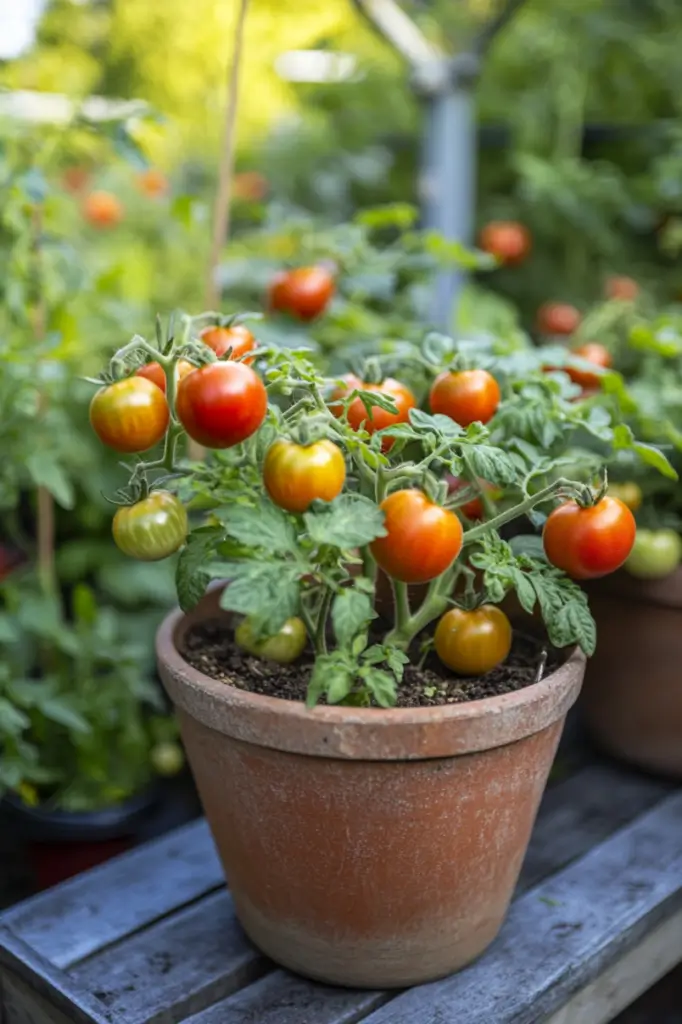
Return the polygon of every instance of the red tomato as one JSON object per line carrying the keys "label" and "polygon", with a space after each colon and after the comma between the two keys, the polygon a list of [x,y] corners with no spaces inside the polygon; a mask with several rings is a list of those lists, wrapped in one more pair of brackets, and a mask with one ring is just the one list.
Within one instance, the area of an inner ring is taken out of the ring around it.
{"label": "red tomato", "polygon": [[479,245],[482,250],[495,256],[500,262],[510,265],[520,264],[529,254],[531,247],[531,235],[527,228],[519,222],[511,221],[492,221],[483,228],[480,235]]}
{"label": "red tomato", "polygon": [[606,297],[613,300],[632,301],[636,300],[640,292],[640,288],[637,282],[633,279],[627,276],[613,276],[607,279],[605,287]]}
{"label": "red tomato", "polygon": [[165,175],[159,170],[155,168],[149,168],[138,174],[137,181],[139,190],[151,198],[157,198],[166,194],[169,190],[169,182]]}
{"label": "red tomato", "polygon": [[241,360],[249,365],[254,362],[253,358],[242,358],[249,352],[256,348],[257,344],[255,337],[243,324],[235,324],[230,327],[210,326],[203,329],[200,334],[201,341],[213,350],[219,359],[223,357],[228,350],[232,349],[230,359]]}
{"label": "red tomato", "polygon": [[613,572],[623,564],[629,555],[635,542],[636,528],[635,520],[629,508],[619,499],[606,496],[593,506],[584,508],[574,501],[567,502],[550,513],[543,531],[544,548],[549,561],[576,580],[596,578]]}
{"label": "red tomato", "polygon": [[155,491],[146,498],[131,506],[119,508],[114,517],[112,530],[115,542],[124,554],[142,561],[156,561],[166,558],[178,550],[186,540],[189,527],[186,510],[178,498],[166,491]]}
{"label": "red tomato", "polygon": [[[159,387],[165,395],[167,388],[166,373],[157,361],[146,364],[136,371],[136,376],[145,378],[151,381]],[[180,360],[178,364],[178,368],[179,380],[197,368],[192,364],[185,360]]]}
{"label": "red tomato", "polygon": [[[610,367],[612,363],[611,355],[603,345],[596,343],[588,343],[572,350],[573,354],[599,367],[606,369]],[[599,388],[601,379],[600,375],[574,367],[566,367],[565,371],[572,381],[588,391]]]}
{"label": "red tomato", "polygon": [[462,526],[456,514],[431,502],[425,494],[418,490],[407,489],[397,491],[389,495],[380,505],[385,517],[386,536],[375,539],[370,546],[371,552],[380,568],[394,579],[408,583],[423,583],[440,576],[453,562],[461,550],[463,538]]}
{"label": "red tomato", "polygon": [[446,415],[464,428],[474,422],[487,423],[497,410],[501,396],[499,387],[494,377],[482,368],[455,372],[445,371],[436,378],[431,389],[429,399],[430,407],[433,413]]}
{"label": "red tomato", "polygon": [[285,312],[303,321],[312,320],[324,312],[335,290],[334,278],[327,269],[319,266],[313,266],[281,271],[272,279],[268,294],[268,306],[271,311]]}
{"label": "red tomato", "polygon": [[446,612],[439,621],[434,636],[436,652],[442,663],[461,675],[478,676],[487,673],[507,658],[512,645],[512,629],[508,618],[500,608],[494,605],[484,605],[476,609],[468,611],[455,607]]}
{"label": "red tomato", "polygon": [[90,423],[101,441],[118,452],[133,453],[145,451],[158,443],[165,435],[170,417],[168,405],[160,387],[143,377],[133,376],[101,388],[93,397],[90,407]]}
{"label": "red tomato", "polygon": [[267,393],[262,381],[251,368],[240,362],[225,361],[213,363],[195,370],[180,381],[177,392],[176,405],[177,416],[188,435],[199,444],[208,448],[228,448],[248,438],[260,427],[265,418],[267,410]]}
{"label": "red tomato", "polygon": [[93,226],[99,229],[104,229],[114,227],[122,220],[124,212],[122,204],[116,196],[106,191],[96,191],[90,193],[83,202],[83,214],[86,220]]}
{"label": "red tomato", "polygon": [[571,335],[576,331],[582,319],[579,310],[575,307],[569,304],[549,302],[540,307],[537,314],[537,327],[540,332],[547,335]]}
{"label": "red tomato", "polygon": [[[343,410],[336,400],[340,399],[354,390],[383,394],[392,399],[397,407],[397,413],[392,413],[377,406],[373,406],[369,415],[360,397],[356,397],[348,407],[348,421],[353,430],[363,429],[372,434],[378,431],[400,423],[409,422],[409,411],[416,406],[416,398],[407,386],[392,378],[387,378],[380,384],[365,384],[352,375],[347,375],[345,386],[335,390],[330,407],[337,417],[342,416]],[[382,440],[382,451],[388,452],[395,441],[387,435]]]}

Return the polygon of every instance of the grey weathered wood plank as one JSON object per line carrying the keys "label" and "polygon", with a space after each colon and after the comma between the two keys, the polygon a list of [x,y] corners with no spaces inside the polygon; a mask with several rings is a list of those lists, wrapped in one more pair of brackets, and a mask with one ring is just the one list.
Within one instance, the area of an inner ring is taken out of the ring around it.
{"label": "grey weathered wood plank", "polygon": [[[199,1009],[227,996],[222,1006],[225,1013],[232,1013],[232,1000],[239,1000],[239,1013],[248,1014],[252,998],[261,1016],[265,1011],[267,994],[271,995],[275,1006],[284,998],[276,984],[251,987],[248,993],[228,996],[240,987],[243,970],[264,969],[242,935],[229,956],[219,932],[224,926],[220,916],[231,905],[214,895],[116,945],[96,953],[73,972],[80,982],[107,993],[108,1004],[140,1020],[157,1020],[166,1010],[178,1019],[178,1007]],[[606,767],[596,765],[557,785],[542,806],[519,889],[523,892],[533,880],[559,869],[668,792],[671,787]],[[338,1006],[339,1018],[364,1012],[367,1006],[366,993],[345,992]],[[172,963],[173,985],[168,985],[168,974],[162,970]],[[301,990],[304,1009],[306,1004],[305,985]],[[217,920],[212,910],[213,906],[220,908]],[[195,937],[188,943],[187,932]]]}
{"label": "grey weathered wood plank", "polygon": [[677,789],[673,783],[646,777],[608,763],[591,765],[548,789],[544,795],[520,877],[519,891],[524,891],[572,861]]}
{"label": "grey weathered wood plank", "polygon": [[78,986],[77,982],[43,958],[7,928],[0,927],[0,1023],[5,1024],[94,1024],[124,1024],[116,1014],[103,1006],[91,992]]}
{"label": "grey weathered wood plank", "polygon": [[142,927],[213,890],[223,884],[223,874],[206,821],[193,823],[28,900],[0,916],[0,924],[7,925],[30,946],[55,965],[65,968]]}
{"label": "grey weathered wood plank", "polygon": [[137,935],[72,969],[71,976],[80,987],[90,991],[107,1007],[115,1011],[126,1024],[158,1024],[177,1021],[206,1008],[252,981],[268,969],[269,965],[247,940],[236,919],[230,894],[224,890],[213,894],[159,922]]}
{"label": "grey weathered wood plank", "polygon": [[374,1009],[386,1002],[389,997],[386,993],[367,991],[360,993],[310,982],[281,970],[276,970],[248,987],[208,1009],[187,1019],[183,1024],[356,1024]]}
{"label": "grey weathered wood plank", "polygon": [[500,936],[480,960],[453,977],[406,992],[366,1018],[366,1024],[511,1024],[539,1024],[662,923],[682,909],[682,792],[677,792],[565,869],[515,901]]}

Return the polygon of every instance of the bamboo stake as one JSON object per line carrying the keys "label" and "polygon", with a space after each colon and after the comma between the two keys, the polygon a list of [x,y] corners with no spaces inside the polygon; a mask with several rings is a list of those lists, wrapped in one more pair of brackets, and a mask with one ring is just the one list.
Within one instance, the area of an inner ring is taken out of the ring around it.
{"label": "bamboo stake", "polygon": [[[37,491],[37,554],[39,577],[44,590],[55,591],[55,513],[53,495],[43,486],[38,486]],[[34,334],[38,342],[44,338],[46,327],[46,315],[41,276],[41,239],[43,223],[43,213],[42,206],[38,204],[33,215],[35,265],[38,279],[38,296],[33,320]],[[46,411],[46,398],[41,395],[40,402],[40,414]]]}

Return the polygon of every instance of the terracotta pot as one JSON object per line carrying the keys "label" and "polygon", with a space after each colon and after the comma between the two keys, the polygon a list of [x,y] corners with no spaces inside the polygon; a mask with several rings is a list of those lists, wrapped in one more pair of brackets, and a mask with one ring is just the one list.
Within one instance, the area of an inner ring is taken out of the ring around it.
{"label": "terracotta pot", "polygon": [[584,657],[576,650],[562,667],[539,683],[518,692],[466,704],[435,708],[380,710],[322,706],[309,710],[301,703],[247,693],[207,677],[188,665],[177,651],[190,624],[219,615],[217,592],[211,593],[190,616],[172,613],[158,631],[157,650],[162,679],[177,708],[188,756],[244,930],[269,957],[300,973],[329,983],[365,987],[404,987],[449,974],[476,958],[497,935],[510,901],[567,711],[577,698],[584,671]]}
{"label": "terracotta pot", "polygon": [[597,623],[598,642],[595,656],[590,660],[582,702],[584,717],[593,736],[606,751],[646,770],[682,778],[682,572],[681,568],[661,581],[638,581],[624,572],[589,585],[588,590],[590,606]]}

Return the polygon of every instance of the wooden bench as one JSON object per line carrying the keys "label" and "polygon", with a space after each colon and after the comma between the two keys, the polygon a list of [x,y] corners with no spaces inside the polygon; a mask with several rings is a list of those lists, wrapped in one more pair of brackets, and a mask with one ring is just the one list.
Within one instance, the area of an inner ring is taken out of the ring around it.
{"label": "wooden bench", "polygon": [[682,789],[594,760],[547,789],[512,908],[499,938],[480,960],[457,975],[430,985],[401,992],[338,990],[314,984],[276,968],[252,947],[240,930],[206,824],[200,820],[13,908],[0,917],[0,1024],[352,1024],[600,1024],[609,1020],[682,960]]}

